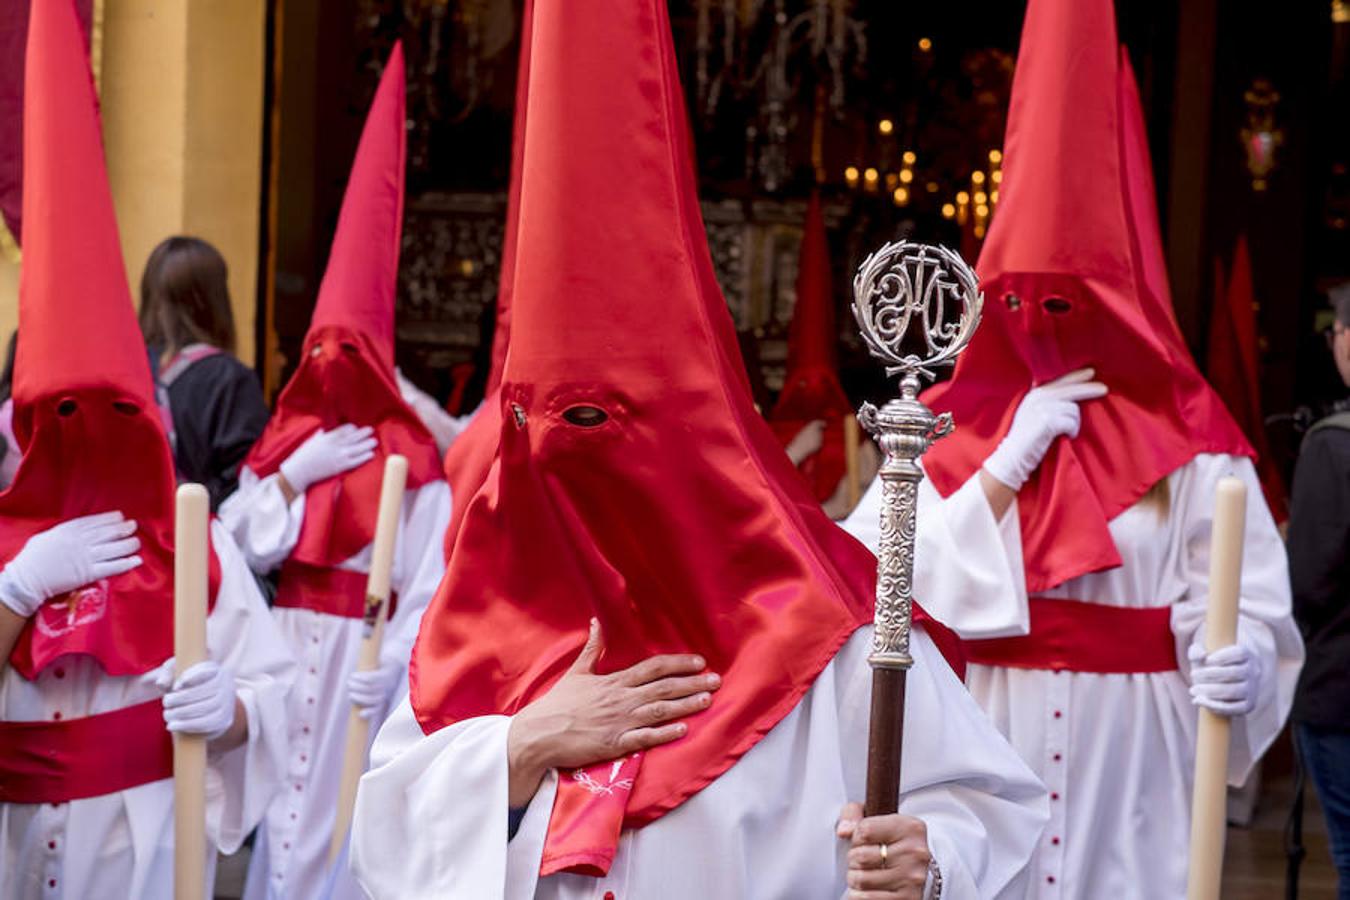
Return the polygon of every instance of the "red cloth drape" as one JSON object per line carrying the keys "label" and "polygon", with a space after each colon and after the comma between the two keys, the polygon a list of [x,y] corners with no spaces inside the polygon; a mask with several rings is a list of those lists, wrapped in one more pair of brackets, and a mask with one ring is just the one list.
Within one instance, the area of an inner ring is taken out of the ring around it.
{"label": "red cloth drape", "polygon": [[[10,656],[11,665],[29,679],[65,653],[92,655],[110,675],[137,675],[161,664],[172,652],[174,513],[175,474],[169,446],[155,401],[147,355],[131,302],[103,156],[99,119],[83,37],[70,0],[45,0],[33,7],[26,57],[24,154],[27,174],[23,192],[26,258],[21,272],[18,339],[13,387],[15,436],[24,455],[11,487],[0,496],[0,562],[13,559],[30,537],[70,518],[118,510],[137,522],[142,566],[47,601],[27,623]],[[220,577],[211,553],[212,598]]]}
{"label": "red cloth drape", "polygon": [[[31,0],[0,0],[0,212],[7,227],[16,240],[21,239],[23,152],[23,108],[26,43]],[[92,20],[93,0],[75,0],[74,4],[87,47]]]}
{"label": "red cloth drape", "polygon": [[1225,284],[1217,265],[1214,303],[1211,314],[1206,374],[1257,453],[1256,465],[1264,496],[1277,524],[1288,519],[1287,493],[1283,477],[1270,451],[1261,404],[1260,357],[1252,269],[1246,235],[1239,237],[1233,253],[1230,271]]}
{"label": "red cloth drape", "polygon": [[1005,139],[1001,202],[976,267],[986,298],[983,322],[950,379],[925,394],[931,408],[952,412],[958,429],[926,454],[924,466],[939,491],[949,495],[970,477],[1008,431],[1015,409],[1031,387],[1085,366],[1110,388],[1109,396],[1083,404],[1079,436],[1057,440],[1017,497],[1028,590],[1038,592],[1084,574],[1121,564],[1107,525],[1159,481],[1200,453],[1251,454],[1250,446],[1192,361],[1172,314],[1138,93],[1127,60],[1118,47],[1111,0],[1030,0],[1022,37]]}
{"label": "red cloth drape", "polygon": [[395,301],[403,212],[406,145],[405,66],[401,44],[396,44],[383,74],[358,145],[326,271],[303,347],[304,359],[278,398],[273,416],[244,461],[260,478],[274,473],[292,452],[320,428],[327,430],[348,423],[373,428],[378,442],[375,458],[357,468],[307,489],[304,523],[291,559],[317,567],[334,566],[357,554],[373,540],[384,462],[390,454],[402,454],[409,460],[408,489],[441,479],[441,460],[431,434],[401,396],[394,375]]}
{"label": "red cloth drape", "polygon": [[[675,808],[729,768],[792,709],[851,634],[871,620],[876,560],[823,515],[753,405],[731,320],[714,276],[698,204],[688,131],[665,0],[596,0],[579,4],[540,3],[530,18],[528,84],[509,343],[494,411],[496,429],[475,446],[481,481],[455,497],[461,512],[444,580],[423,619],[411,666],[411,702],[426,732],[475,716],[515,712],[548,690],[581,650],[591,617],[599,619],[607,646],[598,670],[612,672],[659,652],[696,652],[725,680],[710,709],[690,718],[686,737],[638,756],[562,774],[544,850],[542,871],[606,872],[624,827],[641,827]],[[600,412],[593,425],[576,414]]]}

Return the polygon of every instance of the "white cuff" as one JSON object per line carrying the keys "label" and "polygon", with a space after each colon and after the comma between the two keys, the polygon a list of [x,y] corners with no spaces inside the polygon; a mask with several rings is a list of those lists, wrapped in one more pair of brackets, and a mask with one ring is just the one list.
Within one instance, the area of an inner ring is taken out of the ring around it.
{"label": "white cuff", "polygon": [[45,598],[41,598],[34,602],[30,592],[24,589],[19,582],[18,578],[7,567],[0,571],[0,602],[17,616],[26,619],[30,618],[44,602]]}

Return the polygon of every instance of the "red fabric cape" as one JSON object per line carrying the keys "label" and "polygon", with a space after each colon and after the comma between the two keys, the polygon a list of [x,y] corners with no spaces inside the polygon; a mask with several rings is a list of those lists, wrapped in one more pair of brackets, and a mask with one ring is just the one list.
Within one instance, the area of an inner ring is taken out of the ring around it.
{"label": "red fabric cape", "polygon": [[[500,383],[509,344],[512,300],[514,289],[518,224],[529,72],[534,0],[525,0],[522,13],[521,52],[518,64],[513,119],[512,157],[509,179],[502,259],[495,314],[496,324],[484,400],[473,419],[448,449],[444,461],[444,472],[453,497],[471,497],[483,484],[495,456],[501,423]],[[443,542],[445,558],[448,563],[465,511],[465,504],[455,502]]]}
{"label": "red fabric cape", "polygon": [[276,472],[289,455],[320,428],[328,430],[347,423],[372,427],[379,443],[374,458],[356,469],[308,488],[301,534],[290,558],[313,566],[332,567],[356,555],[373,540],[385,459],[395,453],[409,458],[408,490],[441,479],[441,462],[432,436],[399,394],[391,367],[384,364],[368,335],[334,325],[312,329],[304,344],[305,359],[280,396],[271,421],[244,461],[261,478]]}
{"label": "red fabric cape", "polygon": [[805,216],[796,287],[796,305],[789,335],[788,357],[783,389],[769,416],[776,435],[785,447],[811,420],[826,421],[821,450],[802,462],[799,468],[818,501],[831,498],[846,470],[844,418],[854,413],[839,381],[836,346],[837,330],[827,239],[819,195],[813,192]]}
{"label": "red fabric cape", "polygon": [[[28,38],[24,144],[26,176],[24,187],[25,257],[20,286],[20,323],[14,382],[14,434],[24,455],[11,487],[0,496],[0,560],[9,562],[32,536],[71,518],[118,510],[138,523],[141,567],[47,601],[27,623],[10,655],[10,664],[30,680],[64,654],[92,655],[109,675],[136,675],[151,670],[173,654],[174,469],[169,446],[155,405],[148,361],[129,295],[103,158],[97,110],[80,26],[69,1],[33,4]],[[219,564],[211,553],[211,601],[219,584]]]}
{"label": "red fabric cape", "polygon": [[[698,652],[725,680],[710,709],[690,719],[687,737],[639,756],[562,774],[544,851],[542,871],[606,872],[623,828],[642,826],[676,807],[725,771],[792,709],[849,636],[872,619],[872,554],[826,519],[753,406],[727,308],[714,280],[698,206],[689,143],[665,4],[659,0],[611,0],[574,6],[542,5],[533,10],[525,134],[510,339],[496,410],[496,443],[477,446],[486,461],[481,487],[456,499],[463,509],[445,578],[425,617],[411,663],[412,704],[426,732],[478,715],[514,713],[549,689],[580,652],[591,616],[600,620],[607,647],[597,670],[610,673],[662,652]],[[604,423],[585,427],[570,418],[579,406],[604,411]]]}
{"label": "red fabric cape", "polygon": [[391,54],[362,133],[343,204],[329,260],[298,370],[280,395],[271,421],[244,461],[260,478],[272,474],[313,433],[346,424],[373,427],[378,444],[374,459],[357,468],[307,489],[304,522],[291,559],[317,567],[333,567],[358,553],[373,540],[384,462],[393,453],[409,458],[408,490],[441,479],[441,461],[433,437],[399,393],[394,375],[394,312],[403,211],[406,144],[404,59],[400,43]]}
{"label": "red fabric cape", "polygon": [[1260,357],[1251,262],[1246,239],[1243,235],[1237,242],[1226,287],[1216,264],[1215,299],[1211,317],[1206,374],[1257,453],[1256,466],[1265,498],[1277,523],[1288,520],[1287,494],[1283,477],[1271,454],[1261,407]]}
{"label": "red fabric cape", "polygon": [[925,455],[925,468],[941,494],[951,494],[975,472],[1008,431],[1015,409],[1030,388],[1078,368],[1092,365],[1111,394],[1082,405],[1082,427],[1076,440],[1058,439],[1018,496],[1027,586],[1033,593],[1120,563],[1107,523],[1142,497],[1150,487],[1201,452],[1250,455],[1249,446],[1190,358],[1171,310],[1137,90],[1117,46],[1111,0],[1032,0],[1027,14],[1014,84],[1005,145],[1001,203],[977,266],[986,299],[984,321],[949,381],[928,391],[924,400],[934,409],[953,412],[958,430]]}

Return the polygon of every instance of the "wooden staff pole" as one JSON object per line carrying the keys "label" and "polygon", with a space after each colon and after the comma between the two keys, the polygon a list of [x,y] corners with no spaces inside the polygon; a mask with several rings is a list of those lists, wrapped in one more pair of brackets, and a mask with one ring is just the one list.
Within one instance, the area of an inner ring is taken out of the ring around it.
{"label": "wooden staff pole", "polygon": [[[192,666],[207,659],[206,628],[208,581],[208,530],[209,500],[207,491],[201,484],[184,484],[178,488],[176,499],[174,583],[175,588],[174,638],[175,678]],[[207,742],[205,735],[174,734],[173,738],[174,758],[174,895],[177,900],[199,900],[204,897],[206,874],[206,786]]]}
{"label": "wooden staff pole", "polygon": [[[1226,833],[1226,790],[1231,719],[1201,707],[1196,752],[1187,900],[1219,900]],[[1208,653],[1236,642],[1239,592],[1245,525],[1246,487],[1238,478],[1226,477],[1218,483],[1211,545],[1209,602],[1205,627],[1205,648]]]}
{"label": "wooden staff pole", "polygon": [[[358,656],[357,671],[369,671],[377,668],[385,624],[398,526],[408,471],[408,460],[400,454],[387,457],[384,470],[367,589],[364,622],[364,635]],[[336,819],[330,843],[330,865],[336,861],[346,840],[353,814],[358,783],[366,768],[370,721],[360,715],[361,709],[353,705],[349,717]]]}
{"label": "wooden staff pole", "polygon": [[861,499],[861,482],[859,453],[861,440],[860,429],[856,416],[850,413],[843,418],[843,427],[846,470],[846,495],[850,512],[857,506]]}

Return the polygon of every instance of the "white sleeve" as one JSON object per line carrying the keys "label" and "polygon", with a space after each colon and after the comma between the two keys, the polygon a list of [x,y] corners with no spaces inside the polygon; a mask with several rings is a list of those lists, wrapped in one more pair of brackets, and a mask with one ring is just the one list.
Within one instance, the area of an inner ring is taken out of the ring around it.
{"label": "white sleeve", "polygon": [[[1298,675],[1304,659],[1303,643],[1292,615],[1291,587],[1286,549],[1263,496],[1255,469],[1250,459],[1202,453],[1171,479],[1173,516],[1179,516],[1180,541],[1175,578],[1185,586],[1182,598],[1172,606],[1171,622],[1177,645],[1177,658],[1183,674],[1189,679],[1188,650],[1204,622],[1208,599],[1210,549],[1217,482],[1224,476],[1235,475],[1247,485],[1247,509],[1240,594],[1239,641],[1253,653],[1261,672],[1254,712],[1233,720],[1228,776],[1230,784],[1240,784],[1280,731],[1290,711]],[[1184,710],[1184,721],[1195,721],[1194,708]]]}
{"label": "white sleeve", "polygon": [[393,587],[398,593],[398,603],[381,647],[380,657],[382,665],[397,664],[406,668],[420,625],[422,615],[439,586],[445,571],[444,538],[451,512],[451,498],[448,484],[441,479],[421,486],[405,504],[397,547],[397,558],[394,569]]}
{"label": "white sleeve", "polygon": [[221,569],[221,581],[214,607],[206,623],[210,657],[229,669],[235,678],[237,694],[249,722],[245,744],[224,753],[210,755],[207,776],[208,830],[223,853],[234,853],[260,820],[285,776],[288,748],[286,697],[295,676],[295,663],[243,559],[223,526],[218,522],[212,523],[212,539]]}
{"label": "white sleeve", "polygon": [[398,384],[402,398],[414,412],[432,435],[440,454],[443,458],[448,449],[467,426],[477,411],[463,416],[452,416],[432,397],[423,391],[396,370]]}
{"label": "white sleeve", "polygon": [[[426,735],[416,721],[406,698],[381,729],[371,751],[371,767],[359,783],[351,840],[352,872],[375,900],[455,897],[492,898],[533,896],[535,876],[528,876],[526,885],[508,887],[508,856],[529,856],[532,836],[545,832],[553,797],[537,794],[517,836],[508,849],[508,773],[506,745],[510,719],[504,716],[490,716],[463,721]],[[533,870],[537,875],[541,838],[533,854]],[[529,870],[529,866],[518,862],[510,868]],[[543,815],[542,827],[534,820]]]}
{"label": "white sleeve", "polygon": [[[1046,790],[967,692],[926,633],[916,628],[910,648],[915,661],[907,676],[900,813],[922,819],[927,827],[929,847],[941,873],[944,898],[1023,898],[1028,885],[1028,865],[1050,815]],[[865,660],[870,641],[847,644],[846,652],[835,660],[839,667],[841,747],[862,746],[859,752],[846,756],[845,775],[849,796],[860,799],[865,795],[867,734],[870,713],[871,671]]]}
{"label": "white sleeve", "polygon": [[[914,595],[926,611],[967,639],[999,637],[1028,634],[1030,624],[1018,517],[1015,503],[1000,520],[995,520],[977,473],[949,497],[943,499],[927,478],[919,482],[914,582]],[[879,476],[842,526],[876,554],[879,546],[882,484]]]}
{"label": "white sleeve", "polygon": [[218,517],[240,549],[248,566],[255,572],[266,573],[275,570],[287,559],[297,543],[304,517],[305,497],[302,492],[288,505],[279,485],[277,472],[260,480],[248,466],[241,466],[238,487],[220,506]]}

